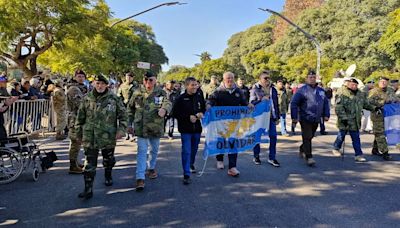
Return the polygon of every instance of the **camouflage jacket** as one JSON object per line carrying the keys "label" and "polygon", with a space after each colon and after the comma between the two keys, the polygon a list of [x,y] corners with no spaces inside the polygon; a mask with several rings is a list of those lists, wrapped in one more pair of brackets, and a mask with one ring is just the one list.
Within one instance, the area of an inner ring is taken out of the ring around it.
{"label": "camouflage jacket", "polygon": [[[388,87],[384,90],[378,87],[373,88],[375,89],[370,90],[368,98],[369,102],[373,105],[379,108],[383,108],[383,107],[386,103],[399,102],[400,100],[395,94],[393,89],[389,87]],[[378,121],[383,121],[383,111],[381,112],[371,112],[371,120],[375,122]]]}
{"label": "camouflage jacket", "polygon": [[211,84],[206,84],[208,85],[204,86],[203,90],[203,94],[205,98],[205,99],[209,99],[208,98],[218,87],[218,85],[213,84],[209,83]]}
{"label": "camouflage jacket", "polygon": [[53,100],[53,105],[56,112],[61,112],[65,110],[66,106],[66,97],[65,93],[63,89],[59,87],[56,87],[54,91],[52,92]]}
{"label": "camouflage jacket", "polygon": [[361,90],[358,90],[354,93],[346,87],[343,87],[340,92],[337,96],[336,101],[336,106],[335,108],[337,116],[337,127],[341,130],[359,131],[361,126],[362,110],[364,109],[372,111],[374,110],[374,106],[369,103],[364,94]]}
{"label": "camouflage jacket", "polygon": [[278,98],[279,110],[281,114],[285,114],[287,113],[290,101],[287,94],[285,89],[282,90],[278,89],[277,90]]}
{"label": "camouflage jacket", "polygon": [[115,147],[116,143],[116,136],[117,132],[124,135],[127,129],[127,120],[125,107],[119,97],[109,91],[96,97],[94,93],[96,91],[92,91],[84,98],[80,106],[75,124],[75,130],[77,139],[82,139],[83,148],[106,149],[110,149]]}
{"label": "camouflage jacket", "polygon": [[68,128],[72,129],[74,126],[77,114],[78,114],[79,107],[82,101],[86,94],[82,91],[85,91],[77,85],[73,85],[68,88],[66,95],[67,103],[67,116],[68,120],[67,124]]}
{"label": "camouflage jacket", "polygon": [[140,87],[134,91],[129,101],[128,106],[128,114],[129,120],[133,120],[135,133],[138,137],[142,137],[146,138],[153,137],[161,137],[164,132],[164,118],[159,116],[158,112],[160,108],[166,109],[167,113],[171,112],[172,106],[171,102],[167,99],[166,94],[161,88],[155,87],[153,91],[150,93],[147,92],[144,87]]}
{"label": "camouflage jacket", "polygon": [[117,93],[119,97],[120,96],[123,100],[124,104],[127,104],[129,100],[129,98],[131,94],[131,92],[130,92],[133,86],[133,84],[129,84],[125,82],[126,83],[122,83],[119,88]]}

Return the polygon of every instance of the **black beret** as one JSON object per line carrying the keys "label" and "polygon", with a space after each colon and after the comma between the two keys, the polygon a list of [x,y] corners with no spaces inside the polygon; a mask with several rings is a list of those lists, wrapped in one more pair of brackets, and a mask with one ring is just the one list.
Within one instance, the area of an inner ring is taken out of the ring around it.
{"label": "black beret", "polygon": [[153,77],[157,77],[153,72],[149,71],[147,71],[144,76],[146,78]]}
{"label": "black beret", "polygon": [[398,80],[391,80],[391,83],[398,83],[400,81]]}
{"label": "black beret", "polygon": [[79,69],[80,70],[76,70],[75,72],[75,76],[79,74],[81,74],[85,76],[86,78],[86,75],[84,71]]}
{"label": "black beret", "polygon": [[389,81],[389,78],[382,76],[378,79],[380,80],[384,80]]}
{"label": "black beret", "polygon": [[95,81],[101,81],[105,83],[106,84],[108,84],[108,82],[107,78],[102,75],[96,75],[94,78]]}

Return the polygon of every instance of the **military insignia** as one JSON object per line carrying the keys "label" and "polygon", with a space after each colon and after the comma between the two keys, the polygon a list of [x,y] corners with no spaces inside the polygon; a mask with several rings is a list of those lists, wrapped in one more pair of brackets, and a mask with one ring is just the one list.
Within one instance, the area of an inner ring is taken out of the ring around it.
{"label": "military insignia", "polygon": [[240,94],[239,93],[235,93],[236,98],[237,97],[240,97]]}
{"label": "military insignia", "polygon": [[323,99],[325,96],[325,92],[324,91],[320,91],[319,94]]}

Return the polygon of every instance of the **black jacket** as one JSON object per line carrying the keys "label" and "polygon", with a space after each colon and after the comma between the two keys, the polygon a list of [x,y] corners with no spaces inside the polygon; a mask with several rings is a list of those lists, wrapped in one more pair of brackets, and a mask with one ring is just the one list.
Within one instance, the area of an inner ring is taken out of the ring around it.
{"label": "black jacket", "polygon": [[190,115],[195,115],[201,112],[204,114],[205,110],[205,101],[202,94],[198,92],[190,96],[186,91],[176,99],[174,105],[173,104],[172,116],[177,119],[178,123],[178,131],[181,133],[202,133],[202,127],[199,119],[194,124],[190,120]]}
{"label": "black jacket", "polygon": [[227,89],[222,85],[216,89],[208,98],[207,104],[211,105],[212,106],[246,106],[248,105],[248,101],[246,101],[242,92],[239,88],[235,87],[234,89],[230,91]]}
{"label": "black jacket", "polygon": [[250,96],[250,92],[249,88],[244,85],[243,86],[242,88],[238,87],[242,92],[244,96],[246,101],[249,101]]}

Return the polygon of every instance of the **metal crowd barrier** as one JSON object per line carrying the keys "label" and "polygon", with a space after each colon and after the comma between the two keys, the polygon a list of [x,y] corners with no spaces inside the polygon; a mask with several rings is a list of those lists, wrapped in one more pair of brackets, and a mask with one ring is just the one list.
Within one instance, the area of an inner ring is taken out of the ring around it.
{"label": "metal crowd barrier", "polygon": [[5,127],[8,135],[13,134],[25,132],[32,134],[47,131],[53,131],[54,127],[52,101],[45,99],[39,99],[35,100],[19,100],[12,104],[4,115]]}

